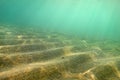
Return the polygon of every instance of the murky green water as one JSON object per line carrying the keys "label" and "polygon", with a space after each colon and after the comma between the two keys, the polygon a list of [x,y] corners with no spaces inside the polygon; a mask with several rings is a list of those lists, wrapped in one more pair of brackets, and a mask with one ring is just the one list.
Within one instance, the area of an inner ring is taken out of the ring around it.
{"label": "murky green water", "polygon": [[89,80],[120,80],[120,63],[119,65],[120,59],[120,0],[0,0],[0,80],[17,80],[15,79],[24,80]]}
{"label": "murky green water", "polygon": [[10,24],[23,25],[27,26],[29,25],[34,27],[38,26],[38,28],[41,27],[48,29],[62,31],[60,32],[67,33],[77,35],[84,38],[88,38],[88,39],[92,37],[93,38],[106,39],[106,38],[114,40],[118,40],[120,39],[119,34],[120,36],[120,7],[119,5],[120,1],[118,0],[84,0],[59,0],[61,1],[55,0],[33,0],[35,1],[29,0],[22,0],[18,1],[14,0],[7,1],[9,0],[1,0],[0,3],[0,22],[6,24]]}

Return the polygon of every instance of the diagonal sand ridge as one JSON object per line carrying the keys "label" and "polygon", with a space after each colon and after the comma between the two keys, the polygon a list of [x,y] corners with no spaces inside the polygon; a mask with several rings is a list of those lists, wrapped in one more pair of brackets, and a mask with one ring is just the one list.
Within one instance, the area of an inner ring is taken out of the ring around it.
{"label": "diagonal sand ridge", "polygon": [[[61,33],[49,31],[48,32],[35,30],[32,28],[27,28],[23,30],[19,28],[19,30],[15,25],[13,28],[5,26],[0,26],[0,76],[0,80],[120,80],[120,66],[119,43],[115,43],[112,41],[114,44],[107,44],[103,42],[93,42],[74,37],[69,36]],[[117,53],[119,54],[113,54],[115,53],[113,52]],[[107,45],[102,45],[105,44]]]}

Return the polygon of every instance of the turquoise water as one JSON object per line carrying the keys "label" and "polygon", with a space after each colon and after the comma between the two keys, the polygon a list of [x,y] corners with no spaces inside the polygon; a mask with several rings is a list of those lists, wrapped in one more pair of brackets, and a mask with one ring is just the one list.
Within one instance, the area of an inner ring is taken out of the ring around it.
{"label": "turquoise water", "polygon": [[18,0],[0,0],[0,23],[5,24],[12,24],[24,26],[32,26],[36,27],[37,26],[38,28],[43,27],[47,29],[55,30],[70,34],[77,35],[83,38],[94,38],[105,39],[120,40],[120,4],[119,6],[120,1],[118,0],[33,0]]}
{"label": "turquoise water", "polygon": [[120,80],[120,0],[0,0],[0,80]]}

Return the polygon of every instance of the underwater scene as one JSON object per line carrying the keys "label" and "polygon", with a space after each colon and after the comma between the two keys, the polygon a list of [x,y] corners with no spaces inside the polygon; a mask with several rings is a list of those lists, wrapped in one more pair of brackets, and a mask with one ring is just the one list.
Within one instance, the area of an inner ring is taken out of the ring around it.
{"label": "underwater scene", "polygon": [[0,0],[0,80],[120,80],[120,0]]}

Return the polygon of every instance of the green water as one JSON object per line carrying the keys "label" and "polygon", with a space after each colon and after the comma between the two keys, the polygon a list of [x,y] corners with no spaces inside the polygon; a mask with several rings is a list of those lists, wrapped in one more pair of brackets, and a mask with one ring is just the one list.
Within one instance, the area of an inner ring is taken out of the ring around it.
{"label": "green water", "polygon": [[120,80],[120,0],[0,0],[0,80]]}
{"label": "green water", "polygon": [[9,24],[23,26],[32,26],[37,28],[38,29],[43,28],[47,30],[50,30],[58,32],[58,31],[64,33],[80,37],[84,39],[91,39],[104,40],[106,39],[118,41],[120,40],[120,1],[118,0],[33,0],[9,0],[0,0],[0,23],[3,24]]}

